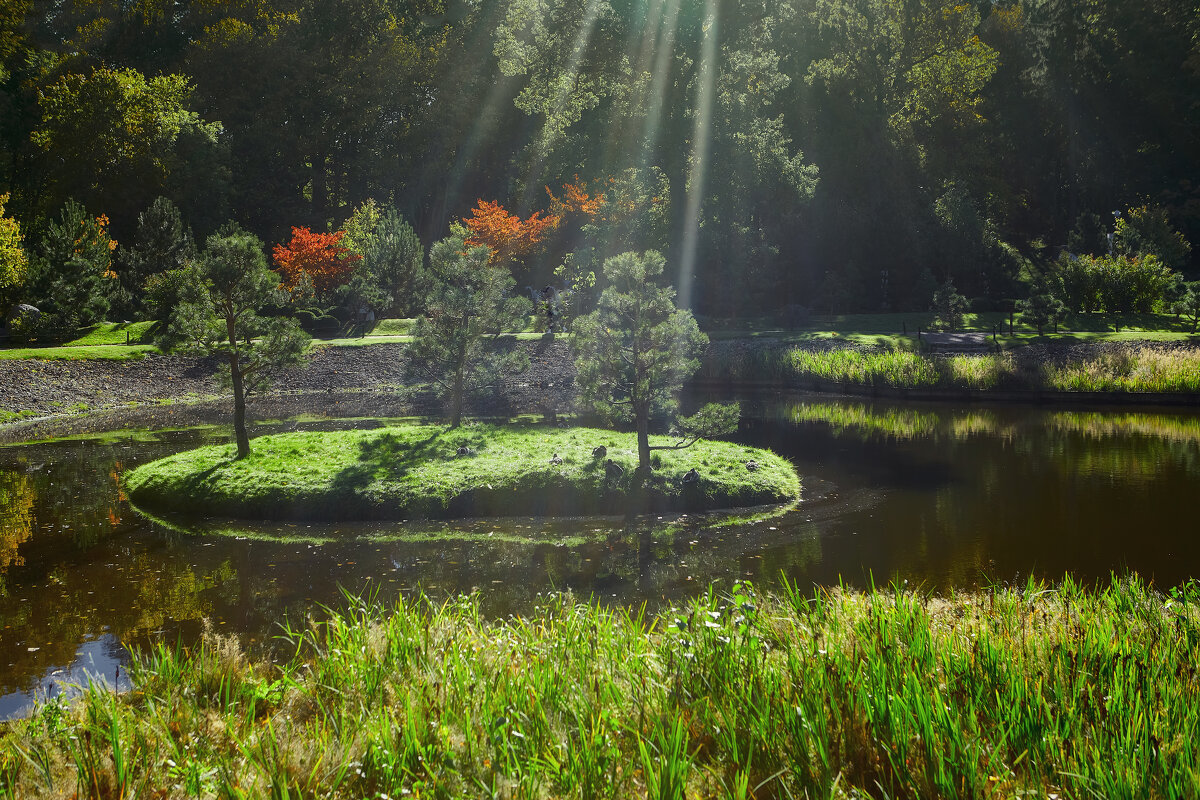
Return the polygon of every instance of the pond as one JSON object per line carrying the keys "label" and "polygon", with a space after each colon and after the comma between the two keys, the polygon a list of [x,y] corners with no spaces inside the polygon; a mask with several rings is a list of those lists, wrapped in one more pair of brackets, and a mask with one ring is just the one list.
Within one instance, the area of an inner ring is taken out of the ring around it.
{"label": "pond", "polygon": [[[323,605],[341,605],[344,592],[375,594],[382,602],[418,587],[436,597],[479,590],[488,614],[515,613],[537,604],[539,593],[564,590],[603,602],[659,607],[742,577],[768,587],[785,577],[801,586],[901,582],[938,590],[1070,575],[1092,583],[1134,570],[1163,587],[1189,579],[1197,571],[1200,544],[1192,526],[1200,484],[1200,416],[1192,412],[1118,410],[1087,412],[1025,408],[898,404],[813,396],[744,398],[740,442],[771,448],[795,462],[804,484],[802,504],[782,516],[740,523],[722,517],[668,516],[641,520],[516,518],[453,524],[236,525],[218,521],[187,532],[174,522],[151,521],[129,507],[121,488],[123,470],[167,454],[229,437],[226,429],[211,426],[114,433],[0,447],[0,718],[23,714],[33,702],[92,679],[125,685],[126,646],[195,641],[204,626],[239,634],[253,648],[268,644],[285,618],[295,624]],[[377,425],[377,420],[296,420],[258,427],[256,431]]]}

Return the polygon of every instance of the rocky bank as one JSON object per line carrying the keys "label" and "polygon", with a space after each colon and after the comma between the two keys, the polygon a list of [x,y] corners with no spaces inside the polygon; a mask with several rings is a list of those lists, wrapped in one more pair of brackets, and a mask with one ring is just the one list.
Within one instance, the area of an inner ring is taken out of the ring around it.
{"label": "rocky bank", "polygon": [[[153,355],[133,361],[82,360],[76,361],[0,360],[0,412],[32,412],[40,416],[75,411],[222,398],[227,392],[221,380],[228,366],[220,357]],[[271,385],[270,394],[366,392],[375,393],[399,392],[418,405],[429,400],[413,394],[404,381],[405,362],[404,345],[377,344],[358,347],[316,347],[305,366],[284,371]],[[515,409],[539,411],[545,406],[561,410],[569,409],[573,395],[574,368],[567,343],[561,340],[516,341],[513,345],[528,350],[531,367],[522,373],[506,376],[496,391],[476,401],[475,411]]]}

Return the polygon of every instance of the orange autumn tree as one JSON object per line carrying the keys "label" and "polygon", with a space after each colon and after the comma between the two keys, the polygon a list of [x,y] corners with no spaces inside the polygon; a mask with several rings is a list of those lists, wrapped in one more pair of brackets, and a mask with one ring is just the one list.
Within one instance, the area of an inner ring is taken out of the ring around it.
{"label": "orange autumn tree", "polygon": [[330,233],[314,233],[307,227],[293,227],[291,240],[286,244],[277,244],[273,249],[273,259],[278,271],[282,276],[284,287],[291,293],[304,284],[306,277],[317,297],[327,297],[333,290],[349,281],[355,264],[362,256],[351,252],[341,242],[345,231]]}
{"label": "orange autumn tree", "polygon": [[603,208],[605,201],[605,193],[590,194],[587,189],[587,184],[575,175],[573,181],[563,185],[561,194],[556,196],[548,186],[544,188],[551,200],[551,209],[555,215],[561,217],[571,214],[576,214],[589,218],[594,217]]}
{"label": "orange autumn tree", "polygon": [[556,228],[561,220],[558,215],[535,212],[523,222],[518,216],[510,214],[501,204],[480,199],[463,222],[470,233],[465,242],[467,248],[486,246],[492,251],[488,263],[493,266],[521,259],[541,243],[548,234]]}

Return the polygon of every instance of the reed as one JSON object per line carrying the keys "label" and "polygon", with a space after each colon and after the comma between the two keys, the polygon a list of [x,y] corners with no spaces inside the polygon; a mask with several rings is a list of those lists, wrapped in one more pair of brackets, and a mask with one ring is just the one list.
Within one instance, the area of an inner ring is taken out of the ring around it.
{"label": "reed", "polygon": [[1047,383],[1052,388],[1064,391],[1122,392],[1200,392],[1200,351],[1190,350],[1159,351],[1129,347],[1103,354],[1097,358],[1048,370]]}
{"label": "reed", "polygon": [[1161,594],[1134,575],[1100,589],[1036,583],[940,597],[896,587],[802,592],[792,585],[768,596],[743,583],[657,615],[578,602],[568,594],[548,596],[525,616],[485,620],[474,595],[437,603],[421,594],[386,608],[372,599],[348,598],[346,608],[283,629],[273,660],[248,658],[232,641],[209,632],[195,649],[156,647],[137,656],[128,694],[93,687],[72,705],[48,703],[28,719],[7,724],[0,740],[0,790],[6,796],[217,797],[767,797],[1198,796],[1200,720],[1200,591],[1194,583]]}
{"label": "reed", "polygon": [[1009,352],[975,355],[931,356],[900,349],[811,349],[799,347],[756,350],[727,348],[709,357],[700,376],[704,378],[737,381],[759,381],[801,385],[816,380],[845,385],[894,388],[987,391],[991,390],[1140,393],[1192,393],[1200,391],[1200,349],[1163,350],[1131,344],[1115,347],[1095,357],[1062,363],[1022,361]]}

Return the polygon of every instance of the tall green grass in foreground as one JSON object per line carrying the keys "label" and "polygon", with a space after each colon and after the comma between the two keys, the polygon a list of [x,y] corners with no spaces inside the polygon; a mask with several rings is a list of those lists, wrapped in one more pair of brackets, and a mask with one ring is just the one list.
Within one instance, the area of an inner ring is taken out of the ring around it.
{"label": "tall green grass in foreground", "polygon": [[938,598],[897,590],[803,594],[791,588],[767,597],[742,584],[656,618],[550,596],[528,616],[487,621],[473,596],[438,605],[421,596],[386,610],[357,600],[341,613],[285,631],[279,664],[250,661],[232,640],[211,634],[193,651],[161,646],[140,656],[132,670],[133,690],[119,697],[95,688],[70,707],[50,702],[28,720],[9,724],[0,742],[0,785],[8,795],[116,797],[722,797],[1120,797],[1200,796],[1200,591],[1190,587],[1166,598],[1134,578],[1099,591],[1038,585]]}

